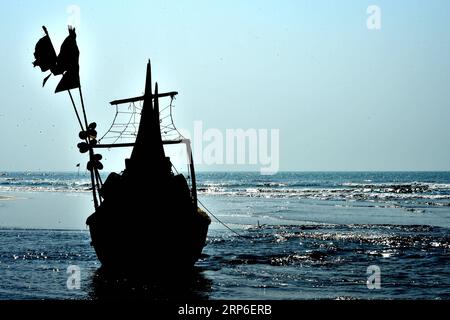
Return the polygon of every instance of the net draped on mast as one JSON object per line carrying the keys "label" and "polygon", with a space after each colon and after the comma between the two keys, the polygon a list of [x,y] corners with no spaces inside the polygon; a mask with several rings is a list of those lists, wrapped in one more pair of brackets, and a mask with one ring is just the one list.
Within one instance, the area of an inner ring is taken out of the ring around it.
{"label": "net draped on mast", "polygon": [[[143,101],[137,101],[128,103],[128,107],[124,107],[123,104],[114,104],[116,111],[113,121],[110,127],[103,136],[99,139],[99,143],[106,143],[110,144],[121,143],[134,143],[138,131]],[[163,141],[171,141],[182,140],[184,138],[175,126],[173,119],[174,97],[170,97],[170,101],[168,105],[161,109],[159,114],[160,120],[161,136]]]}
{"label": "net draped on mast", "polygon": [[[116,103],[112,103],[116,110],[113,121],[110,127],[102,137],[98,140],[100,144],[105,144],[111,146],[115,144],[131,144],[135,142],[137,135],[141,116],[143,100],[124,103],[120,102]],[[174,142],[176,143],[189,141],[179,132],[173,121],[173,112],[175,96],[173,95],[169,95],[170,100],[168,104],[159,111],[161,136],[163,142]],[[192,179],[191,156],[190,151],[188,151],[188,161],[186,171],[186,177],[191,187],[193,183]],[[173,169],[178,173],[178,171],[176,167],[172,165]]]}

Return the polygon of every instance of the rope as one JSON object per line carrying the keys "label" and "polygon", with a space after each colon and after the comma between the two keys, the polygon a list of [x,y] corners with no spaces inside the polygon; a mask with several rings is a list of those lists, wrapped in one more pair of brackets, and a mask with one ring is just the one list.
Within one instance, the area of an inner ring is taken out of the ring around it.
{"label": "rope", "polygon": [[248,238],[248,236],[245,236],[232,229],[232,228],[227,225],[211,212],[198,198],[197,200],[203,208],[204,209],[214,218],[221,224],[226,228],[238,236],[242,238]]}
{"label": "rope", "polygon": [[173,124],[173,129],[177,134],[178,132],[179,137],[183,138],[184,140],[184,137],[179,131],[175,125],[173,118],[173,115],[172,110],[174,106],[173,105],[173,100],[175,100],[175,98],[176,97],[172,96],[171,97],[170,103],[168,107],[170,108],[170,119],[172,126]]}
{"label": "rope", "polygon": [[[134,103],[130,103],[128,110],[132,108],[131,112],[118,111],[119,110],[116,104],[116,114],[114,118],[113,123],[106,133],[100,139],[115,139],[114,144],[118,140],[126,136],[131,135],[135,135],[135,133],[131,133],[127,132],[128,127],[132,125],[136,131],[135,123],[136,124],[135,114],[141,109],[136,107]],[[184,138],[175,125],[173,119],[173,100],[175,99],[172,95],[171,97],[169,105],[160,110],[160,122],[165,119],[169,119],[168,124],[163,123],[159,124],[164,131],[166,137],[170,134],[178,134],[178,138]],[[227,229],[238,236],[242,238],[249,238],[241,234],[231,228],[223,222],[216,216],[197,198],[198,203],[202,206],[205,211],[209,213],[213,218]],[[116,123],[117,118],[119,114],[131,114],[131,115],[127,123]],[[161,113],[168,109],[169,114],[165,115],[161,118]],[[109,137],[106,136],[110,133],[115,133],[119,136]],[[118,127],[125,128],[119,132],[112,129]],[[177,169],[171,164],[176,173],[179,174]],[[189,167],[188,167],[188,173],[190,176]]]}
{"label": "rope", "polygon": [[70,90],[67,90],[71,100],[72,104],[73,107],[76,114],[76,116],[78,120],[80,127],[82,131],[85,131],[82,123],[77,109],[73,98],[71,93]]}
{"label": "rope", "polygon": [[[226,228],[237,235],[238,236],[244,238],[249,238],[245,236],[232,229],[223,222],[208,209],[197,197],[197,201],[203,208],[205,210],[215,219]],[[175,166],[172,164],[173,169],[175,170],[176,174],[180,174],[179,173]]]}
{"label": "rope", "polygon": [[119,113],[117,105],[116,106],[116,113],[112,123],[110,127],[107,131],[98,141],[101,142],[102,139],[111,131],[114,126],[114,124]]}

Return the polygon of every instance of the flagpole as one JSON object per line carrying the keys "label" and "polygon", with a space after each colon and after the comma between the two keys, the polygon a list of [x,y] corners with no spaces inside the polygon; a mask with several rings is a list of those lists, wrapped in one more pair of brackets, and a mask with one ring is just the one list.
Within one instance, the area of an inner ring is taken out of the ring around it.
{"label": "flagpole", "polygon": [[[50,70],[52,75],[62,74],[63,76],[54,93],[67,90],[78,121],[82,131],[86,135],[85,140],[89,149],[91,181],[93,193],[93,198],[96,210],[98,206],[97,191],[97,185],[100,186],[101,180],[94,159],[93,149],[91,143],[91,138],[87,133],[89,128],[81,88],[79,77],[79,69],[78,65],[79,51],[76,42],[76,38],[75,29],[69,26],[69,36],[66,38],[61,46],[61,51],[57,57],[48,32],[45,26],[42,26],[46,37],[41,38],[36,45],[34,54],[36,59],[33,63],[34,67],[39,66],[42,71]],[[83,114],[84,120],[84,126],[81,118],[70,90],[75,88],[78,86]],[[59,61],[64,56],[66,60],[68,58],[73,61],[68,62],[63,60]],[[48,78],[47,76],[43,83],[44,86]],[[72,81],[78,80],[77,86]]]}
{"label": "flagpole", "polygon": [[86,127],[87,128],[88,128],[88,124],[87,117],[84,104],[84,101],[81,88],[81,83],[78,88],[79,89],[79,93],[82,107],[83,115],[84,115],[84,119]]}
{"label": "flagpole", "polygon": [[[98,178],[96,177],[97,173],[94,178],[94,174],[93,170],[89,170],[91,175],[91,182],[93,193],[93,199],[95,208],[97,209],[98,205],[97,193],[96,188],[97,188]],[[85,131],[84,127],[77,109],[72,95],[70,90],[67,90],[68,92],[73,106],[80,126],[82,131]],[[80,91],[80,95],[82,106],[85,123],[86,129],[88,128],[87,119],[81,93],[81,88]],[[94,160],[93,159],[93,151],[91,147],[89,147],[89,153],[90,161]],[[86,140],[89,146],[90,146],[90,140],[89,136],[84,140]],[[97,179],[97,184],[96,182]]]}
{"label": "flagpole", "polygon": [[83,131],[85,131],[82,123],[78,112],[74,101],[71,93],[70,90],[67,90],[69,94],[73,107],[79,123],[82,130]]}
{"label": "flagpole", "polygon": [[[88,134],[87,138],[89,147],[89,157],[93,168],[90,170],[91,178],[91,182],[93,190],[93,195],[94,205],[97,210],[98,205],[98,201],[96,192],[97,192],[98,179],[99,173],[98,174],[96,167],[95,169],[93,165],[94,155],[93,150],[90,143],[90,138]],[[88,125],[87,116],[84,104],[84,101],[81,88],[81,84],[80,83],[78,88],[79,90],[80,99],[82,107],[83,115],[85,123],[86,129],[87,131]]]}

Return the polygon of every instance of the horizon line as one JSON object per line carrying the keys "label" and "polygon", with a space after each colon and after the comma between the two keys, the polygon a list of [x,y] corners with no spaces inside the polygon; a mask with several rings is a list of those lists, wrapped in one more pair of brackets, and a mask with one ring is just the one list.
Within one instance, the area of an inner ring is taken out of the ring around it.
{"label": "horizon line", "polygon": [[[421,172],[427,173],[434,172],[450,172],[450,169],[444,170],[439,169],[429,170],[409,170],[411,169],[403,170],[370,170],[328,170],[280,170],[273,174],[275,175],[279,173],[344,173],[365,173],[370,172],[375,173],[388,172],[397,173],[404,172],[402,173]],[[3,173],[39,173],[37,172],[46,173],[78,173],[78,170],[39,170],[0,170],[0,175]],[[260,173],[260,170],[203,170],[199,169],[201,170],[196,170],[197,173]],[[81,174],[86,174],[88,173],[87,169],[79,172]],[[106,171],[105,169],[104,173],[119,172],[123,171]]]}

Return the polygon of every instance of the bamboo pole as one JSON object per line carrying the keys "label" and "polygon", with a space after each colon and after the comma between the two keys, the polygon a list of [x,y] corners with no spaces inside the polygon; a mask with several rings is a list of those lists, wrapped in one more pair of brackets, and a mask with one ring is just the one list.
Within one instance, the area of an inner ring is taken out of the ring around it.
{"label": "bamboo pole", "polygon": [[[91,168],[90,172],[91,178],[91,182],[93,194],[94,207],[97,209],[99,204],[98,205],[97,192],[97,185],[96,180],[98,181],[97,173],[94,173],[94,171],[97,171],[96,168]],[[88,125],[87,117],[81,88],[81,84],[78,88],[79,90],[80,99],[86,128],[87,131]],[[89,159],[92,165],[93,165],[93,161],[94,157],[93,149],[90,143],[90,138],[88,135],[87,137],[89,149]]]}
{"label": "bamboo pole", "polygon": [[73,98],[71,93],[70,90],[67,90],[69,94],[73,107],[79,123],[82,131],[85,131],[83,127],[83,124],[82,123],[77,109]]}

